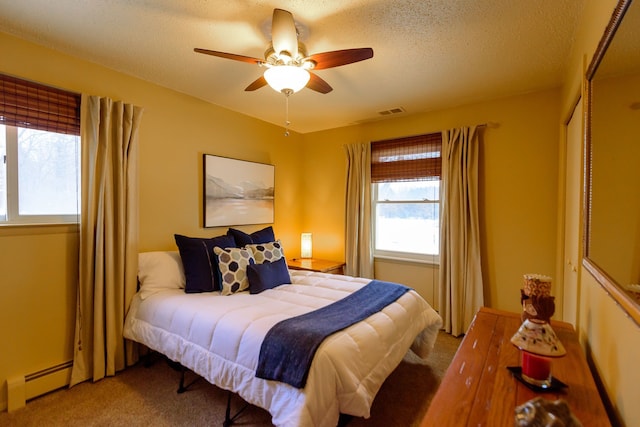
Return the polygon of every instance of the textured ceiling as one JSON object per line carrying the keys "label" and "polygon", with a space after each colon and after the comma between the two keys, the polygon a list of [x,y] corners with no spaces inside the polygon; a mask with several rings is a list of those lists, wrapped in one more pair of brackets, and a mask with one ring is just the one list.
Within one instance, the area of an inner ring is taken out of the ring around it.
{"label": "textured ceiling", "polygon": [[309,54],[348,48],[372,47],[375,57],[366,61],[316,72],[335,89],[325,95],[306,89],[290,97],[291,129],[303,133],[381,119],[380,111],[403,107],[405,115],[560,86],[584,0],[307,0],[285,1],[253,0],[0,0],[0,31],[73,55],[277,125],[283,125],[285,109],[284,96],[267,87],[254,92],[245,92],[244,88],[264,72],[259,66],[193,53],[196,47],[261,58],[270,39],[270,24],[273,8],[292,11]]}

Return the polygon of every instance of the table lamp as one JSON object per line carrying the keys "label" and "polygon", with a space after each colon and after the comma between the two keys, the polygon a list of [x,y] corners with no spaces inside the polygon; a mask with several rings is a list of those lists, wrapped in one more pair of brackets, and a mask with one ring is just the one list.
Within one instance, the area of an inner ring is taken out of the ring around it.
{"label": "table lamp", "polygon": [[312,233],[304,232],[306,233],[301,233],[301,258],[312,258]]}

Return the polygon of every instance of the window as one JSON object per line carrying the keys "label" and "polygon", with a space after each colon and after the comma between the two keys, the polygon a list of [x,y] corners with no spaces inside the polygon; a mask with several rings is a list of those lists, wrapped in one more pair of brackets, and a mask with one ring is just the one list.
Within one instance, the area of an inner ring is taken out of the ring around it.
{"label": "window", "polygon": [[373,193],[374,256],[418,260],[438,263],[439,259],[440,235],[440,205],[441,133],[371,143],[372,145],[372,162],[371,169]]}
{"label": "window", "polygon": [[56,89],[0,74],[0,223],[33,223],[78,222],[80,185],[80,157],[79,114],[80,96]]}

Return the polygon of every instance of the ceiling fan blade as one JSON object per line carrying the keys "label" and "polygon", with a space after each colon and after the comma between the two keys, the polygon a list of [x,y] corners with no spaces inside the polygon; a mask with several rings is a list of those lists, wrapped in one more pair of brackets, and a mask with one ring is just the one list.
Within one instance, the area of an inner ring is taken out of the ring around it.
{"label": "ceiling fan blade", "polygon": [[198,48],[194,48],[194,52],[205,54],[238,61],[255,64],[260,64],[265,61],[260,59],[229,53],[216,51]]}
{"label": "ceiling fan blade", "polygon": [[349,64],[372,58],[373,56],[373,48],[356,48],[354,49],[349,49],[326,52],[311,55],[308,59],[315,61],[316,63],[314,70],[318,70],[331,68]]}
{"label": "ceiling fan blade", "polygon": [[282,9],[274,9],[272,21],[272,45],[277,55],[278,54],[283,51],[288,51],[292,58],[296,58],[298,51],[298,43],[297,32],[293,16],[290,12]]}
{"label": "ceiling fan blade", "polygon": [[266,85],[267,85],[267,83],[266,79],[262,76],[261,76],[253,82],[246,88],[245,87],[245,91],[254,91]]}
{"label": "ceiling fan blade", "polygon": [[315,74],[310,72],[310,79],[306,86],[308,88],[317,92],[324,94],[331,92],[333,89],[327,82]]}

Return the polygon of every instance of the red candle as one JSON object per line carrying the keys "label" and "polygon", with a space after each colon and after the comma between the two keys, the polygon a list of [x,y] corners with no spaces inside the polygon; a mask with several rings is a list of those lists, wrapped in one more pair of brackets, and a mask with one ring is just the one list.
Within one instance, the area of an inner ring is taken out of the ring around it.
{"label": "red candle", "polygon": [[551,365],[551,359],[546,357],[537,355],[524,351],[522,351],[522,374],[536,381],[545,382],[550,379]]}

